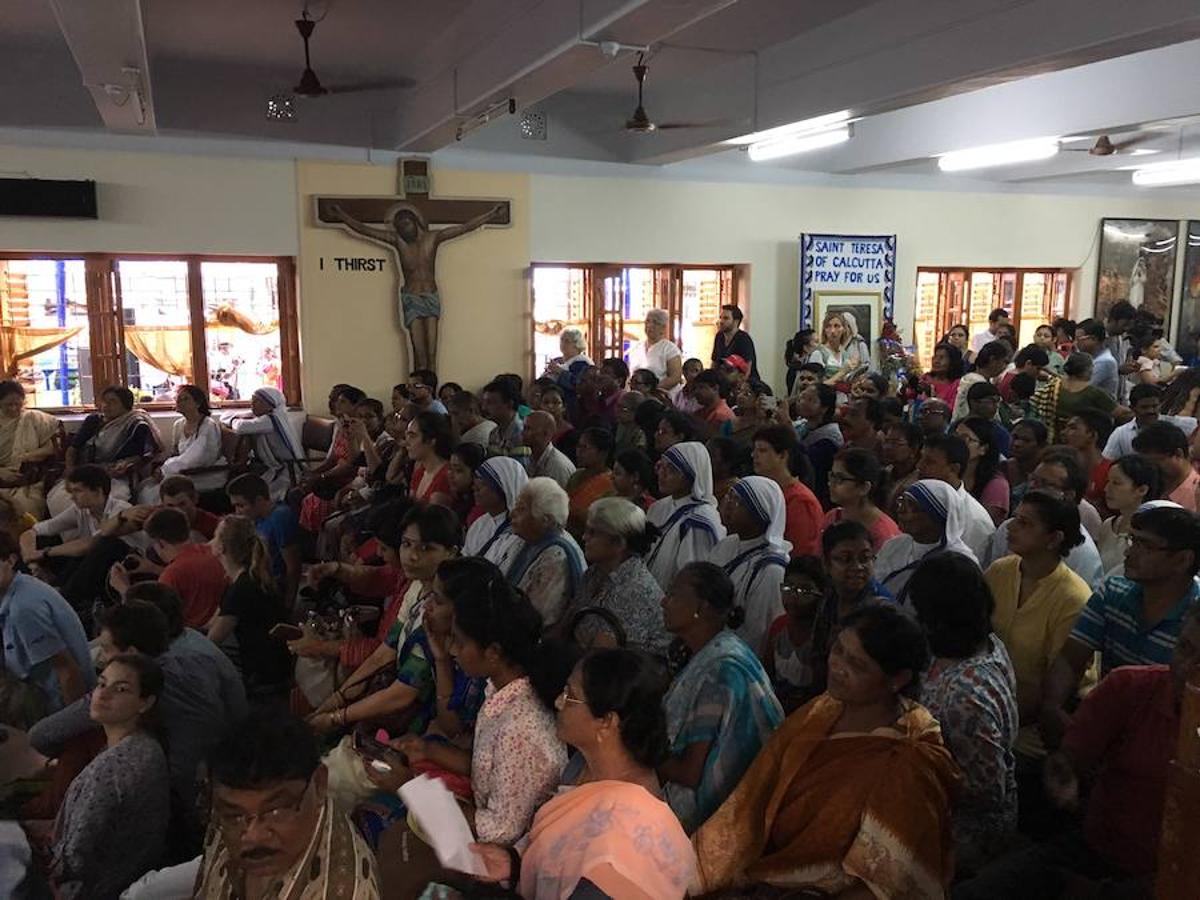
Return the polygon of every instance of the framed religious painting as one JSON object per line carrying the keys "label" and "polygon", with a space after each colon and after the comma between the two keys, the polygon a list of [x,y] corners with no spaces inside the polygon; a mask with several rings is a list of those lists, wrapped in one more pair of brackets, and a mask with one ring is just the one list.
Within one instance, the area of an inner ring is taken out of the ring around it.
{"label": "framed religious painting", "polygon": [[1186,365],[1193,366],[1200,364],[1200,221],[1192,220],[1186,224],[1186,242],[1183,259],[1179,326],[1175,341],[1176,348]]}
{"label": "framed religious painting", "polygon": [[1145,309],[1164,322],[1168,323],[1172,302],[1180,223],[1175,220],[1153,220],[1104,218],[1101,224],[1100,248],[1097,275],[1095,317],[1102,322],[1113,303],[1126,299],[1136,308]]}
{"label": "framed religious painting", "polygon": [[882,298],[879,292],[849,291],[834,290],[828,291],[813,291],[815,313],[814,326],[819,338],[826,316],[831,313],[849,313],[854,319],[858,334],[873,351],[876,339],[880,336],[882,326],[881,315]]}

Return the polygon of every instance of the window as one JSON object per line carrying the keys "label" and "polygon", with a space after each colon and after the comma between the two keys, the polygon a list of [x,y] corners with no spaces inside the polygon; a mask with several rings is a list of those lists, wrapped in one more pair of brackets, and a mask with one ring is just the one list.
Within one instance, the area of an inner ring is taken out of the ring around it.
{"label": "window", "polygon": [[1031,344],[1036,327],[1068,314],[1073,286],[1073,271],[1060,269],[1002,269],[930,268],[918,268],[913,334],[919,360],[927,367],[935,345],[954,324],[965,324],[972,336],[988,327],[988,315],[993,309],[1002,308],[1008,310],[1012,324],[1017,328],[1019,346]]}
{"label": "window", "polygon": [[532,351],[531,370],[534,376],[542,372],[549,361],[560,356],[559,336],[564,328],[577,327],[584,333],[590,358],[595,361],[618,355],[628,362],[631,348],[645,338],[644,325],[646,311],[656,308],[666,309],[670,318],[669,338],[679,345],[685,358],[696,357],[708,365],[722,305],[737,304],[746,312],[748,265],[645,265],[589,264],[572,265],[534,264],[531,274],[532,316]]}
{"label": "window", "polygon": [[245,402],[260,385],[282,389],[290,404],[300,403],[293,260],[286,258],[244,258],[77,255],[0,254],[0,360],[6,377],[15,377],[27,387],[31,405],[43,408],[90,408],[105,385],[125,384],[144,405],[172,405],[177,387],[185,383],[206,385],[215,404]]}

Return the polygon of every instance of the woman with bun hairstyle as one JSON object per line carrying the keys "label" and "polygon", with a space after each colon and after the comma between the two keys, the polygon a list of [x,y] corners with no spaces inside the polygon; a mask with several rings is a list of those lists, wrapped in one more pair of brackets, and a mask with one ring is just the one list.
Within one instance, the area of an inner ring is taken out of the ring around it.
{"label": "woman with bun hairstyle", "polygon": [[689,834],[696,830],[728,796],[763,745],[783,719],[783,711],[772,690],[768,676],[752,649],[732,631],[743,623],[744,611],[735,605],[734,583],[721,567],[707,562],[693,562],[679,569],[662,601],[664,625],[690,657],[677,675],[665,698],[670,756],[657,767],[667,800]]}
{"label": "woman with bun hairstyle", "polygon": [[551,900],[566,897],[652,898],[667,900],[684,897],[696,867],[690,841],[670,807],[661,800],[655,769],[667,753],[667,732],[662,706],[664,681],[659,664],[641,652],[615,648],[593,651],[578,664],[557,700],[557,733],[564,742],[578,749],[583,768],[575,786],[561,791],[536,813],[522,852],[492,844],[473,847],[486,865],[488,877],[519,888],[520,897]]}

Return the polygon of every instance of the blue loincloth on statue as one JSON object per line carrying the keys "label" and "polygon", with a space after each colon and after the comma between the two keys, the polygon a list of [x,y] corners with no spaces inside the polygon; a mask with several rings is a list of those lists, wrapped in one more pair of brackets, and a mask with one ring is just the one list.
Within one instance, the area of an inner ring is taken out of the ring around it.
{"label": "blue loincloth on statue", "polygon": [[410,329],[413,322],[420,318],[440,318],[442,306],[438,292],[411,293],[401,289],[399,293],[400,301],[400,311],[405,328]]}

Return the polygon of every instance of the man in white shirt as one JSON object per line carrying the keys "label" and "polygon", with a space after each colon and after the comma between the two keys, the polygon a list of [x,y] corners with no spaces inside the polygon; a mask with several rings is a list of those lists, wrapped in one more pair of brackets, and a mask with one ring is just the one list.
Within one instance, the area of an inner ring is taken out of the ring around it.
{"label": "man in white shirt", "polygon": [[927,437],[918,462],[919,478],[940,480],[955,488],[963,502],[964,528],[962,540],[975,554],[978,559],[983,559],[989,539],[995,528],[990,515],[977,499],[967,492],[963,483],[962,474],[966,469],[969,458],[969,449],[962,439],[954,435],[935,435]]}
{"label": "man in white shirt", "polygon": [[530,477],[549,477],[565,489],[571,476],[576,471],[576,467],[567,456],[553,444],[552,439],[557,427],[554,417],[545,411],[535,410],[526,417],[524,425],[524,441],[530,447],[532,460],[529,473]]}
{"label": "man in white shirt", "polygon": [[1197,428],[1197,419],[1192,417],[1165,415],[1161,415],[1162,387],[1152,384],[1140,384],[1133,387],[1129,396],[1130,405],[1134,413],[1134,419],[1114,429],[1110,435],[1103,451],[1104,458],[1114,461],[1133,452],[1133,442],[1140,431],[1158,421],[1163,421],[1174,425],[1190,437]]}
{"label": "man in white shirt", "polygon": [[989,327],[978,332],[972,337],[971,346],[973,351],[977,353],[989,342],[995,340],[1001,326],[1009,323],[1009,314],[1005,309],[997,308],[990,312],[988,317]]}
{"label": "man in white shirt", "polygon": [[51,580],[49,572],[56,577],[60,591],[80,616],[86,629],[90,624],[92,604],[103,589],[106,574],[111,566],[125,557],[129,547],[115,535],[121,512],[131,508],[128,502],[111,496],[111,478],[101,466],[86,464],[70,469],[64,481],[73,503],[55,517],[37,523],[20,537],[21,555],[26,564],[39,566],[44,580]]}

